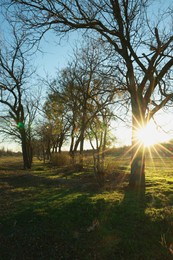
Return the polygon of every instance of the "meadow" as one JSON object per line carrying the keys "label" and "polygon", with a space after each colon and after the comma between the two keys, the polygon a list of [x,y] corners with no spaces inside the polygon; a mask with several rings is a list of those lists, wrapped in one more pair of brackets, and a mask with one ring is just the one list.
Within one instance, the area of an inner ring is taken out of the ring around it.
{"label": "meadow", "polygon": [[173,158],[162,158],[146,159],[146,191],[143,197],[127,189],[129,173],[129,158],[109,156],[108,160],[106,182],[104,187],[99,187],[91,167],[85,167],[83,171],[71,171],[64,166],[58,167],[35,160],[32,170],[26,171],[21,169],[22,161],[21,157],[0,157],[0,260],[46,259],[93,260],[129,259],[138,260],[165,260],[173,259]]}

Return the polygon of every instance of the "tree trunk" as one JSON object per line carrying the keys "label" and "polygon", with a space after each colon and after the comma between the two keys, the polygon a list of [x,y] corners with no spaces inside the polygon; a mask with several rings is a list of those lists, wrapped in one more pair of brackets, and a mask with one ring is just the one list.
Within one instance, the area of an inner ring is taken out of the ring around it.
{"label": "tree trunk", "polygon": [[64,138],[64,134],[62,133],[60,134],[59,143],[59,153],[61,153],[61,149],[63,144]]}
{"label": "tree trunk", "polygon": [[83,158],[84,154],[83,156],[84,144],[84,136],[82,136],[80,144],[80,151],[79,164],[82,171],[83,168]]}
{"label": "tree trunk", "polygon": [[72,153],[73,152],[74,142],[74,136],[72,136],[71,139],[70,149],[69,152]]}
{"label": "tree trunk", "polygon": [[22,147],[23,163],[24,169],[30,169],[32,164],[32,154],[30,149],[31,149],[30,145],[28,143],[27,145],[27,140],[25,130],[23,129],[20,131],[22,143]]}
{"label": "tree trunk", "polygon": [[[143,147],[139,148],[140,147],[136,147],[136,151],[134,152],[132,156],[131,167],[131,172],[129,182],[129,187],[131,188],[140,190],[141,189],[145,189],[145,152]],[[137,150],[138,149],[140,150]]]}
{"label": "tree trunk", "polygon": [[46,150],[46,159],[49,160],[50,160],[51,154],[51,143],[50,139],[48,139],[47,143],[46,147],[47,145]]}
{"label": "tree trunk", "polygon": [[137,102],[132,102],[132,153],[131,168],[131,172],[129,182],[129,187],[136,190],[140,191],[144,191],[145,189],[145,148],[143,144],[139,142],[139,141],[136,134],[137,130],[141,127],[144,127],[145,123],[145,110],[139,100],[135,101]]}

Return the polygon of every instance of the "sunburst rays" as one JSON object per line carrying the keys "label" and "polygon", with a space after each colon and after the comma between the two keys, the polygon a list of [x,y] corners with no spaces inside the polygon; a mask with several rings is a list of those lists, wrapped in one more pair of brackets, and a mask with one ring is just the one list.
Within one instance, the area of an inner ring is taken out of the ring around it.
{"label": "sunburst rays", "polygon": [[130,151],[132,155],[131,160],[131,165],[138,154],[139,153],[141,154],[141,158],[148,157],[152,160],[154,167],[154,157],[156,157],[160,159],[164,166],[164,158],[163,154],[166,154],[166,156],[172,156],[173,158],[173,153],[170,149],[166,147],[165,143],[168,143],[169,135],[167,135],[159,129],[155,122],[151,120],[150,122],[144,122],[140,117],[140,122],[135,118],[133,118],[135,123],[136,127],[133,126],[132,143],[131,147],[128,150],[125,155],[130,153]]}

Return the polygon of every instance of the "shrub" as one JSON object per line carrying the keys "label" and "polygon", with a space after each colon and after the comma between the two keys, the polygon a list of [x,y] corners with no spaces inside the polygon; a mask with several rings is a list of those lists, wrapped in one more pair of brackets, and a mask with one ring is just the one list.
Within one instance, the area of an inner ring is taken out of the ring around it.
{"label": "shrub", "polygon": [[57,166],[66,166],[70,164],[71,164],[71,158],[67,152],[63,152],[61,153],[53,153],[51,156],[50,162],[54,165]]}

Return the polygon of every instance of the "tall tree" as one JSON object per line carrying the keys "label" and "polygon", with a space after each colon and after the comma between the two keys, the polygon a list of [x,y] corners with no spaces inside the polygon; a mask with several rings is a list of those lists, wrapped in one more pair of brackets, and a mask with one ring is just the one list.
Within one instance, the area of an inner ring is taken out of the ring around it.
{"label": "tall tree", "polygon": [[[27,35],[19,32],[16,26],[11,25],[10,26],[12,30],[11,33],[12,37],[10,41],[4,38],[1,42],[0,61],[0,87],[1,95],[0,93],[1,115],[1,123],[0,132],[6,135],[12,139],[20,141],[22,149],[23,159],[24,168],[31,168],[32,160],[32,136],[31,132],[32,130],[31,126],[35,117],[36,113],[35,107],[36,103],[31,97],[31,96],[27,91],[27,79],[30,78],[32,73],[30,73],[26,65],[28,61],[27,62],[26,56],[29,54],[26,46],[25,45]],[[35,105],[33,107],[33,101]]]}
{"label": "tall tree", "polygon": [[[150,22],[151,16],[147,16],[151,13],[150,0],[92,0],[91,1],[85,0],[81,1],[77,0],[48,0],[42,1],[32,0],[15,0],[10,2],[14,4],[20,11],[18,13],[21,20],[25,25],[25,29],[37,31],[39,38],[43,36],[46,31],[50,29],[54,30],[57,35],[61,35],[74,30],[83,29],[87,31],[93,30],[101,41],[108,44],[115,57],[119,57],[119,72],[123,77],[123,83],[125,84],[131,100],[132,118],[132,141],[133,151],[131,168],[130,187],[145,187],[144,160],[144,153],[142,148],[138,145],[136,137],[136,130],[140,127],[144,126],[156,112],[162,108],[172,97],[172,87],[170,84],[166,95],[162,95],[164,87],[166,83],[166,78],[173,64],[173,57],[172,53],[173,49],[172,20],[172,12],[171,8],[163,11],[158,20],[154,19]],[[154,95],[158,89],[159,95]],[[156,13],[156,4],[153,11]]]}

